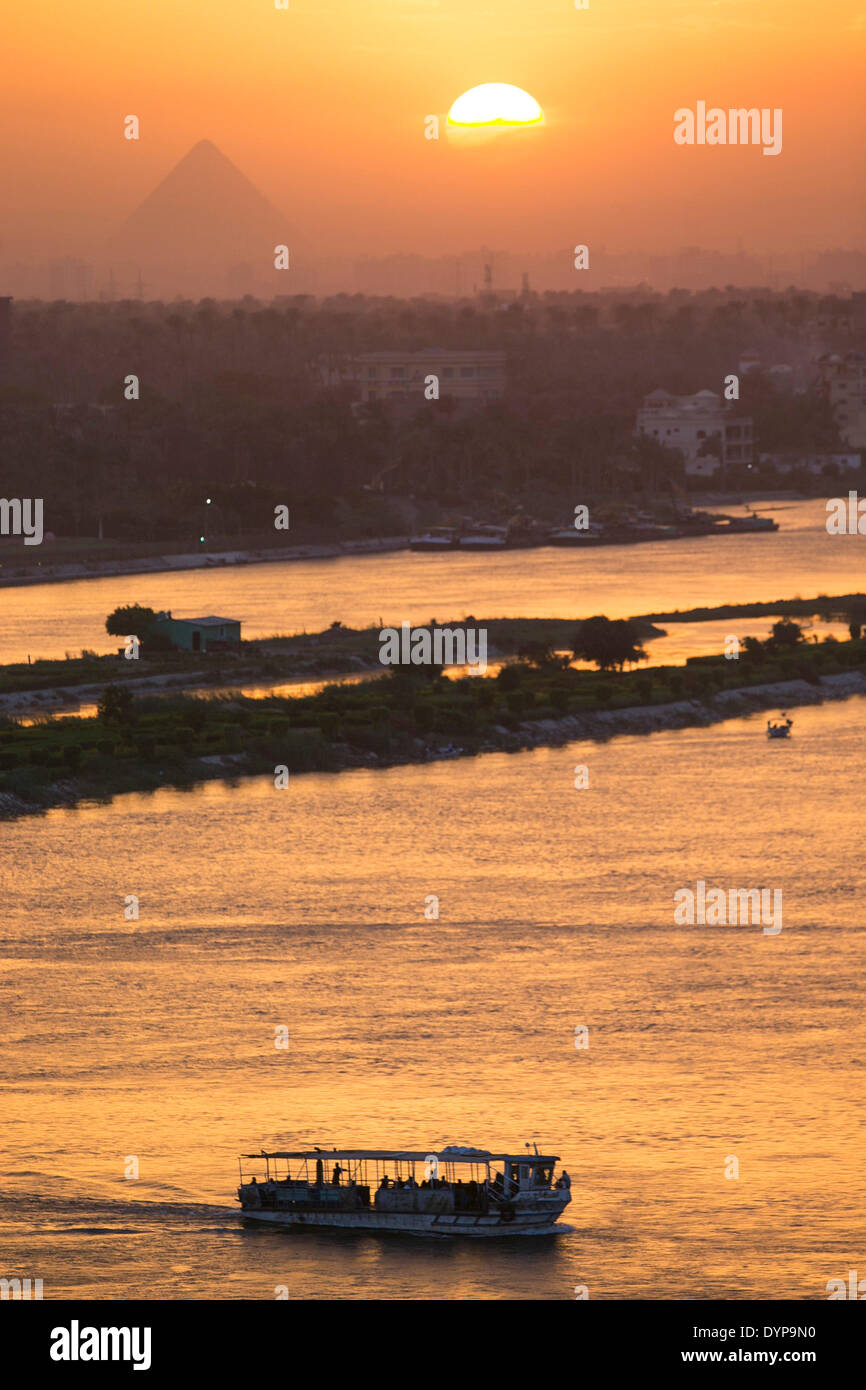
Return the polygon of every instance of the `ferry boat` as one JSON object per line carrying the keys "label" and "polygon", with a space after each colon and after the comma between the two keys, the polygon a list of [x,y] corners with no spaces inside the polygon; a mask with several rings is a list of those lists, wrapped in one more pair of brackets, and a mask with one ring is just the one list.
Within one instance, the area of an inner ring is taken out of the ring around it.
{"label": "ferry boat", "polygon": [[286,1227],[330,1227],[423,1235],[484,1237],[551,1234],[559,1216],[571,1200],[569,1175],[564,1171],[554,1178],[558,1156],[533,1154],[496,1153],[461,1145],[451,1145],[436,1152],[351,1149],[327,1149],[249,1154],[241,1156],[238,1195],[244,1219]]}

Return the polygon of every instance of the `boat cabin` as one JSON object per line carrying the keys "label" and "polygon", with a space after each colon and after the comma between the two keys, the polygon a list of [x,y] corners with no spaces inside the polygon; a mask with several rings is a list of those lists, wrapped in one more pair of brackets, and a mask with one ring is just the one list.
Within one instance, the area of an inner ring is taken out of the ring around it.
{"label": "boat cabin", "polygon": [[436,1153],[412,1151],[317,1149],[309,1151],[265,1152],[241,1157],[239,1197],[245,1210],[316,1210],[422,1212],[510,1213],[516,1202],[540,1198],[544,1194],[569,1188],[570,1181],[565,1173],[554,1182],[554,1171],[559,1156],[499,1154],[461,1146],[450,1146]]}

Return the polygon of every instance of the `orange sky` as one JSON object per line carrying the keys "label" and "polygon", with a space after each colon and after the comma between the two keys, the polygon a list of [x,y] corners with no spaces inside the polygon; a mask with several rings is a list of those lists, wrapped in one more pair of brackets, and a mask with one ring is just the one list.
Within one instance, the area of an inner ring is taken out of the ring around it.
{"label": "orange sky", "polygon": [[[435,256],[481,245],[542,252],[582,241],[612,250],[662,250],[688,244],[766,251],[863,245],[864,54],[865,0],[595,0],[582,12],[569,0],[289,0],[289,12],[275,10],[272,0],[150,0],[140,4],[102,0],[42,1],[16,7],[5,24],[2,169],[6,193],[0,252],[51,256],[82,250],[109,233],[198,139],[207,137],[223,150],[317,247],[332,256],[382,255],[400,250]],[[533,93],[545,111],[545,126],[478,141],[424,140],[424,117],[445,112],[462,90],[485,81],[513,82]],[[680,148],[673,143],[673,111],[701,99],[718,106],[783,107],[784,152],[773,160],[754,148]],[[123,140],[123,116],[140,117],[141,141]]]}

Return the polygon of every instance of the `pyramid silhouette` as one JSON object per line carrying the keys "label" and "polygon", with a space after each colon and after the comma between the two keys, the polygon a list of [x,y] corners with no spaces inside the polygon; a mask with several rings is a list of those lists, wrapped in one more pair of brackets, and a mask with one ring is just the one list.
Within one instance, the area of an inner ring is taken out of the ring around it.
{"label": "pyramid silhouette", "polygon": [[208,140],[199,141],[130,215],[109,242],[109,252],[117,262],[182,271],[188,268],[227,269],[240,262],[249,263],[264,271],[273,269],[274,246],[284,243],[292,247],[293,228],[235,165]]}

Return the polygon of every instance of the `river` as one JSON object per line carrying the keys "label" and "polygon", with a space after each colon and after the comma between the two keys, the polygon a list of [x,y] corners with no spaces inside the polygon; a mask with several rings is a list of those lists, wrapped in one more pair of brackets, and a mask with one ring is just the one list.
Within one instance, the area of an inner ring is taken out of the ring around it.
{"label": "river", "polygon": [[[570,1299],[585,1284],[592,1299],[826,1298],[826,1282],[863,1263],[864,1019],[858,981],[866,947],[863,754],[866,698],[797,710],[790,742],[767,743],[761,715],[709,727],[435,764],[299,777],[279,793],[268,779],[159,792],[3,824],[0,960],[4,1019],[2,1172],[4,1272],[43,1277],[45,1298],[272,1299],[280,1284],[296,1299]],[[554,1239],[477,1243],[244,1229],[232,1209],[237,1154],[264,1146],[521,1146],[531,1139],[561,1155],[574,1183],[564,1232]],[[782,890],[784,928],[674,926],[673,894],[696,883]],[[753,538],[715,543],[720,555],[769,555],[777,541]],[[274,569],[216,577],[220,584],[274,583]],[[140,920],[123,921],[125,895],[140,896]],[[851,587],[850,578],[823,574],[813,588]],[[647,564],[646,549],[620,554],[620,565]],[[439,921],[424,920],[427,895],[439,896]],[[589,788],[574,789],[575,764],[589,768]],[[589,1049],[574,1048],[575,1026],[589,1027]],[[626,608],[655,607],[656,598],[622,597]],[[778,568],[763,593],[790,589]],[[289,1028],[289,1050],[274,1048],[276,1027]],[[743,568],[734,587],[715,596],[745,597]]]}
{"label": "river", "polygon": [[601,612],[612,618],[694,607],[854,592],[864,588],[864,537],[827,535],[825,501],[814,499],[790,503],[756,503],[778,515],[780,532],[594,548],[582,553],[552,547],[490,555],[478,553],[440,555],[404,552],[132,576],[117,576],[0,590],[0,663],[77,655],[83,648],[107,653],[119,645],[104,632],[105,616],[119,605],[137,603],[188,617],[215,615],[241,619],[244,638],[321,631],[336,620],[355,627],[476,617],[585,617]]}

